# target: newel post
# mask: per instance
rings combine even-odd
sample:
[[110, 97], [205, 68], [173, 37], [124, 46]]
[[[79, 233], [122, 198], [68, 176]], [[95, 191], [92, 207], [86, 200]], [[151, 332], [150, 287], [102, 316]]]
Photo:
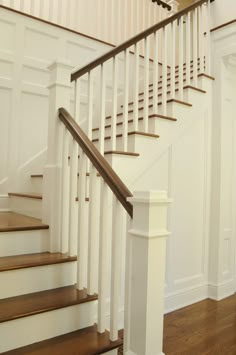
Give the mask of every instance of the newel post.
[[48, 144], [46, 165], [44, 169], [43, 190], [43, 222], [49, 224], [50, 228], [50, 251], [53, 252], [61, 251], [60, 228], [61, 230], [61, 180], [62, 160], [63, 138], [63, 129], [62, 124], [58, 117], [58, 110], [61, 106], [70, 111], [70, 102], [71, 86], [70, 77], [73, 67], [67, 60], [58, 59], [49, 66], [50, 78], [48, 89], [49, 89], [49, 107], [48, 130]]
[[131, 228], [128, 233], [128, 249], [129, 259], [127, 262], [127, 274], [128, 279], [126, 284], [128, 295], [126, 298], [125, 351], [125, 355], [159, 355], [163, 354], [162, 350], [163, 344], [163, 326], [164, 304], [165, 269], [166, 261], [166, 239], [169, 234], [167, 230], [167, 207], [170, 201], [167, 198], [167, 193], [163, 191], [153, 191], [143, 192], [136, 192], [129, 200], [133, 205], [133, 218]]

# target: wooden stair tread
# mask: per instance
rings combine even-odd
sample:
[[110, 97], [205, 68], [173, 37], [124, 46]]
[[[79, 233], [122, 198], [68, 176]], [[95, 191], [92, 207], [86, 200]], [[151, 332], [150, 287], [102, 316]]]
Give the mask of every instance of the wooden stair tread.
[[43, 266], [62, 263], [67, 262], [76, 261], [78, 257], [74, 256], [72, 257], [65, 254], [60, 253], [56, 253], [42, 252], [44, 253], [39, 253], [19, 255], [3, 257], [0, 258], [0, 272], [25, 268]]
[[[128, 136], [135, 135], [146, 136], [154, 138], [159, 138], [160, 136], [156, 134], [149, 133], [138, 131], [131, 131], [133, 132], [128, 132]], [[123, 134], [118, 134], [117, 133], [116, 138], [120, 138], [123, 137]], [[110, 140], [111, 138], [111, 136], [105, 136], [104, 139], [106, 140]], [[98, 142], [99, 140], [99, 138], [95, 138], [97, 139], [93, 139], [92, 142]]]
[[91, 301], [97, 300], [97, 295], [87, 295], [86, 291], [85, 289], [80, 291], [76, 289], [76, 285], [68, 286], [50, 290], [42, 291], [24, 295], [12, 297], [0, 300], [0, 323], [3, 322], [49, 311]]
[[105, 150], [104, 155], [108, 155], [112, 154], [117, 155], [134, 156], [136, 157], [140, 155], [139, 153], [128, 152], [124, 151], [119, 151], [113, 150], [115, 151], [110, 150], [112, 151], [106, 151]]
[[[188, 85], [183, 87], [184, 91], [186, 89], [191, 89], [205, 94], [206, 92], [206, 91], [199, 88], [195, 87], [191, 85]], [[153, 99], [153, 95], [148, 97], [148, 100], [152, 100]], [[140, 102], [144, 102], [144, 98], [140, 99], [138, 101], [140, 104]], [[132, 101], [128, 103], [128, 105], [132, 105], [135, 103]], [[162, 95], [162, 93], [158, 93], [158, 97], [161, 97]], [[167, 91], [167, 95], [169, 95], [171, 92], [172, 91]], [[177, 92], [180, 90], [177, 88], [176, 87], [175, 92]], [[120, 106], [123, 108], [123, 105]]]
[[22, 197], [26, 198], [37, 199], [42, 200], [42, 194], [38, 193], [16, 193], [12, 192], [7, 194], [11, 197]]
[[97, 355], [102, 354], [109, 351], [118, 348], [122, 343], [122, 339], [112, 342], [109, 339], [109, 334], [107, 331], [101, 334], [97, 333], [97, 329], [96, 326], [92, 326], [77, 331], [37, 343], [3, 353], [3, 354], [16, 355], [73, 355]]
[[50, 227], [47, 225], [42, 223], [39, 219], [23, 215], [13, 212], [1, 212], [0, 215], [0, 232], [20, 231], [31, 230], [47, 229]]
[[[31, 178], [42, 178], [45, 176], [42, 174], [38, 174], [40, 175], [31, 175]], [[90, 175], [90, 173], [87, 172], [86, 175], [88, 178]], [[96, 173], [96, 176], [98, 177], [102, 176], [98, 173]], [[77, 175], [79, 176], [79, 172]]]
[[[175, 99], [169, 99], [166, 101], [167, 103], [174, 102], [179, 103], [184, 105], [192, 107], [192, 104], [191, 104], [187, 102]], [[130, 109], [129, 108], [128, 113], [133, 113], [134, 111], [134, 109]], [[123, 112], [121, 112], [116, 115], [118, 116], [116, 117], [124, 115], [123, 114]], [[139, 111], [143, 110], [145, 108], [143, 107], [139, 107], [138, 110]], [[147, 107], [150, 108], [154, 107], [153, 106], [153, 104], [151, 104]], [[110, 119], [113, 117], [111, 116], [107, 116], [106, 119]], [[158, 102], [158, 106], [162, 105], [162, 102]]]

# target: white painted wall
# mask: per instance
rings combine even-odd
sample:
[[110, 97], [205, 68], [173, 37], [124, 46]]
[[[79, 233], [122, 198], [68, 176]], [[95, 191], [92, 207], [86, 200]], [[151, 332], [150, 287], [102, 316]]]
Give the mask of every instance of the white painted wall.
[[219, 1], [215, 0], [211, 5], [211, 15], [212, 19], [211, 26], [213, 28], [221, 25], [228, 22], [236, 19], [236, 2], [233, 0], [221, 0]]
[[232, 24], [228, 26], [216, 31], [212, 33], [213, 45], [213, 75], [217, 78], [214, 89], [213, 106], [213, 112], [214, 122], [212, 132], [212, 199], [210, 261], [209, 267], [210, 291], [213, 298], [220, 299], [235, 292], [236, 288], [235, 259], [236, 231], [235, 226], [236, 204], [236, 192], [235, 188], [236, 168], [236, 123], [235, 119], [236, 103], [235, 99], [236, 95], [236, 25]]
[[0, 128], [0, 194], [18, 190], [25, 191], [30, 190], [30, 173], [42, 173], [42, 167], [44, 166], [47, 146], [48, 97], [48, 91], [47, 87], [49, 78], [47, 67], [57, 58], [69, 59], [74, 67], [80, 67], [111, 48], [110, 46], [82, 36], [43, 23], [5, 9], [0, 8]]

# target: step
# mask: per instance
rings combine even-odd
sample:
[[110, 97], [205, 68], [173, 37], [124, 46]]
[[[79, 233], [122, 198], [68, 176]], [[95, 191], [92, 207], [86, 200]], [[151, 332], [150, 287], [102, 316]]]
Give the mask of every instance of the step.
[[[133, 132], [128, 132], [128, 142], [131, 137], [134, 141], [137, 137], [150, 138], [150, 137], [155, 139], [159, 138], [159, 135], [151, 133], [142, 132], [138, 131], [131, 131]], [[122, 150], [123, 140], [123, 134], [117, 134], [116, 137], [116, 143], [117, 149]], [[105, 139], [105, 146], [106, 150], [109, 150], [110, 149], [112, 144], [111, 140], [111, 136], [105, 136], [104, 141]], [[92, 139], [92, 141], [95, 145], [100, 143], [99, 142], [100, 138], [96, 138]], [[128, 144], [128, 151], [136, 151], [133, 147], [129, 146], [129, 142]]]
[[42, 217], [42, 194], [33, 192], [31, 193], [25, 192], [27, 193], [10, 192], [9, 194], [8, 192], [9, 198], [9, 202], [10, 210], [14, 212], [19, 213], [24, 215], [41, 219]]
[[31, 177], [32, 190], [36, 192], [36, 193], [40, 193], [41, 195], [42, 191], [42, 180], [43, 174], [33, 174], [29, 177]]
[[0, 232], [22, 231], [31, 230], [40, 230], [47, 229], [50, 227], [47, 225], [42, 223], [39, 219], [12, 212], [0, 212]]
[[107, 331], [101, 334], [97, 332], [96, 326], [92, 326], [84, 329], [80, 330], [64, 335], [60, 336], [44, 341], [34, 344], [18, 349], [13, 350], [2, 354], [17, 355], [29, 354], [32, 355], [96, 355], [100, 354], [107, 353], [112, 350], [117, 348], [123, 344], [121, 338], [114, 342], [109, 341], [109, 332]]
[[26, 216], [12, 212], [0, 212], [0, 257], [6, 256], [15, 255], [45, 252], [49, 250], [49, 235], [48, 230], [49, 226], [44, 224], [38, 219]]
[[[187, 85], [183, 87], [184, 90], [189, 89], [191, 89], [198, 92], [205, 93], [206, 93], [206, 91], [199, 88], [195, 87], [191, 85]], [[148, 97], [148, 101], [153, 100], [153, 95], [152, 95]], [[142, 103], [144, 100], [144, 98], [142, 98], [137, 101], [140, 103]], [[128, 103], [129, 106], [134, 104], [134, 102], [132, 101]], [[175, 92], [178, 93], [179, 91], [178, 87], [176, 90], [175, 88]], [[168, 95], [172, 92], [168, 91], [167, 90], [167, 95]], [[162, 93], [161, 95], [159, 92], [158, 97], [162, 97]], [[123, 105], [120, 106], [123, 107]], [[141, 94], [140, 95], [141, 97]]]
[[76, 283], [76, 257], [71, 257], [64, 254], [44, 252], [45, 253], [40, 253], [2, 257], [0, 259], [0, 284], [5, 286], [0, 291], [0, 299], [17, 296], [24, 294], [36, 292], [70, 285]]
[[[149, 117], [149, 121], [155, 119], [153, 118], [157, 118], [165, 120], [176, 121], [177, 119], [175, 118], [157, 114], [150, 114]], [[122, 118], [123, 117], [119, 116], [120, 119], [119, 120], [116, 124], [116, 126], [117, 134], [121, 134], [123, 129], [123, 124], [125, 123], [121, 120]], [[105, 125], [105, 136], [110, 136], [111, 134], [111, 130], [112, 126], [111, 123]], [[128, 130], [129, 132], [133, 131], [134, 125], [134, 121], [131, 117], [129, 120], [128, 118]], [[143, 129], [143, 117], [139, 117], [138, 120], [138, 131], [142, 131]], [[94, 139], [98, 137], [100, 129], [101, 128], [94, 128], [93, 131], [93, 137]], [[153, 133], [159, 133], [154, 131], [153, 131], [149, 131]], [[134, 153], [130, 153], [130, 155], [136, 154]], [[104, 153], [107, 154], [107, 152]]]
[[93, 309], [95, 306], [94, 301], [98, 300], [96, 294], [90, 296], [86, 294], [86, 290], [78, 291], [75, 285], [70, 286], [29, 294], [25, 294], [20, 296], [4, 299], [0, 301], [0, 331], [1, 337], [0, 348], [0, 352], [11, 350], [23, 346], [71, 332], [93, 325]]
[[[167, 105], [168, 103], [172, 103], [174, 102], [182, 105], [191, 107], [192, 106], [190, 102], [189, 104], [188, 102], [176, 99], [168, 99], [167, 101]], [[139, 112], [140, 117], [143, 112], [142, 112], [144, 108], [143, 107], [139, 107], [138, 112], [139, 110]], [[134, 109], [129, 109], [128, 113], [133, 115]], [[121, 113], [117, 113], [117, 117], [123, 116], [123, 112], [119, 112]], [[112, 118], [110, 115], [106, 117], [106, 120], [108, 120]], [[151, 103], [149, 106], [149, 109], [152, 109], [153, 107], [153, 106]], [[162, 102], [158, 102], [158, 106], [162, 106]], [[152, 114], [154, 113], [150, 113], [148, 114]], [[164, 115], [161, 116], [164, 117]], [[167, 116], [168, 118], [168, 115]]]

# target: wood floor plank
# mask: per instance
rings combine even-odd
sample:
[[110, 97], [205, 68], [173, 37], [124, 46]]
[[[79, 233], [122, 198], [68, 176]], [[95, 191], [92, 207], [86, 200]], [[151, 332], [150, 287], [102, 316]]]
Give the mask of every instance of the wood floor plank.
[[49, 229], [48, 225], [42, 223], [39, 219], [27, 216], [12, 212], [0, 212], [0, 232], [20, 231], [27, 230]]
[[28, 254], [13, 256], [1, 257], [0, 260], [0, 272], [12, 270], [25, 268], [42, 266], [55, 264], [69, 262], [78, 260], [76, 256], [71, 257], [66, 254], [56, 253], [43, 252], [43, 253]]
[[86, 290], [77, 290], [75, 285], [54, 289], [9, 298], [0, 300], [0, 323], [3, 322], [28, 316], [44, 312], [66, 307], [96, 300], [97, 296], [96, 294], [92, 295], [87, 295]]
[[164, 351], [165, 355], [224, 355], [236, 355], [236, 294], [219, 302], [208, 299], [165, 315], [164, 324]]
[[116, 348], [122, 344], [122, 341], [119, 339], [118, 341], [112, 342], [109, 339], [109, 334], [107, 331], [102, 334], [97, 333], [96, 326], [92, 326], [81, 330], [38, 343], [34, 344], [18, 349], [2, 353], [9, 355], [65, 355], [97, 355], [102, 354], [108, 351]]

